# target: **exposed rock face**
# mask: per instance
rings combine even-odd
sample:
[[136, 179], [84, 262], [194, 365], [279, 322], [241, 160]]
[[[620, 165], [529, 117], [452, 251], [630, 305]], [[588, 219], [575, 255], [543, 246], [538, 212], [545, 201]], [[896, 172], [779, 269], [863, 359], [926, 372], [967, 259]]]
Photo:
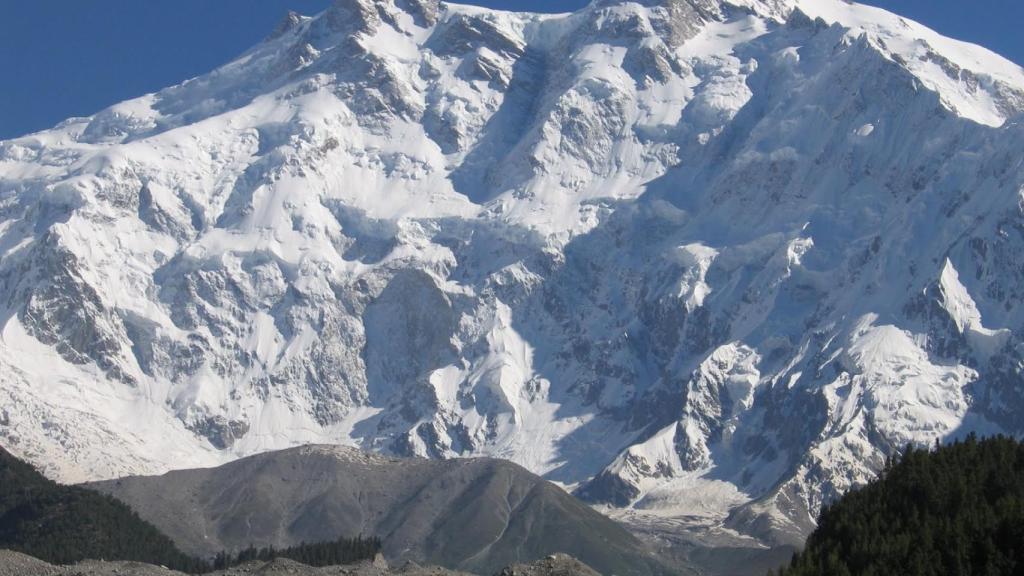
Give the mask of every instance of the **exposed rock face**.
[[553, 555], [529, 565], [519, 564], [505, 568], [500, 572], [500, 576], [598, 576], [599, 573], [588, 566], [571, 557], [561, 554]]
[[1024, 307], [1024, 171], [1021, 164], [1024, 72], [982, 49], [956, 43], [894, 15], [837, 0], [601, 1], [571, 15], [516, 14], [420, 0], [339, 0], [317, 18], [292, 15], [265, 42], [212, 74], [0, 146], [0, 440], [62, 480], [86, 480], [204, 465], [309, 442], [350, 444], [389, 453], [444, 458], [487, 455], [506, 457], [597, 502], [714, 531], [724, 525], [778, 543], [798, 543], [824, 501], [872, 477], [888, 455], [908, 442], [928, 443], [973, 431], [1021, 434]]

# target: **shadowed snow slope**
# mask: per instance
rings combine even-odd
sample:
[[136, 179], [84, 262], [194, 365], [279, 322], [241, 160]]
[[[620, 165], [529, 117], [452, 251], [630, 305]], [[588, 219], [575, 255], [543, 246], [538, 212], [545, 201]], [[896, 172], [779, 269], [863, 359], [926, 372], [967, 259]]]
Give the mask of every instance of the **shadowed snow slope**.
[[59, 480], [80, 481], [206, 465], [305, 443], [347, 444], [385, 453], [443, 458], [486, 455], [507, 458], [596, 502], [656, 520], [685, 518], [701, 529], [737, 531], [782, 544], [801, 540], [823, 502], [871, 477], [896, 447], [979, 431], [1021, 432], [1024, 307], [1024, 115], [1024, 71], [981, 48], [956, 42], [886, 12], [837, 0], [600, 0], [571, 15], [519, 14], [423, 0], [339, 0], [318, 17], [289, 16], [271, 36], [233, 62], [203, 77], [0, 145], [0, 441]]

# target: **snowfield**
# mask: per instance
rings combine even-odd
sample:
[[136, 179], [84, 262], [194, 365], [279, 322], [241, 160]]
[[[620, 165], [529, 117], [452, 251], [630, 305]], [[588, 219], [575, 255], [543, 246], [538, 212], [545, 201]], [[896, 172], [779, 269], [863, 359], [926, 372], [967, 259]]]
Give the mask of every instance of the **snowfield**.
[[433, 458], [491, 455], [510, 459], [630, 518], [691, 519], [711, 529], [782, 544], [801, 541], [822, 503], [871, 478], [898, 447], [980, 432], [1024, 433], [1024, 159], [1024, 70], [983, 49], [948, 39], [891, 13], [838, 0], [598, 0], [575, 14], [549, 15], [503, 12], [426, 0], [340, 0], [315, 18], [290, 14], [265, 41], [211, 74], [0, 145], [0, 443], [66, 482], [221, 463], [249, 454], [307, 443], [330, 443]]

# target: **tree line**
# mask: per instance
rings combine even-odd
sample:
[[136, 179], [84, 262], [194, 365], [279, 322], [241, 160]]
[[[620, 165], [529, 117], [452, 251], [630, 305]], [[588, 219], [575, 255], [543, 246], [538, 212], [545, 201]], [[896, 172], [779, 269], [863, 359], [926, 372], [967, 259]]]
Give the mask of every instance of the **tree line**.
[[359, 536], [355, 538], [340, 538], [334, 542], [305, 543], [282, 549], [271, 547], [256, 548], [252, 546], [233, 555], [226, 552], [219, 553], [211, 563], [211, 569], [218, 570], [232, 567], [246, 562], [257, 561], [268, 561], [278, 558], [290, 559], [312, 567], [343, 565], [374, 558], [381, 548], [381, 541], [375, 537], [366, 538]]

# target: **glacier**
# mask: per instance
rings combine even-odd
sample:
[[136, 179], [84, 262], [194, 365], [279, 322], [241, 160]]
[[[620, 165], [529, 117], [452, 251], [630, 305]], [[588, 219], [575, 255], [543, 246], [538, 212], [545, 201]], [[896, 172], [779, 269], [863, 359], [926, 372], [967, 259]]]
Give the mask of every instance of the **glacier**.
[[772, 544], [800, 543], [823, 503], [871, 478], [900, 447], [980, 433], [1024, 434], [1024, 340], [1024, 70], [985, 49], [949, 39], [892, 13], [840, 0], [596, 0], [578, 13], [552, 15], [505, 12], [428, 0], [339, 0], [313, 18], [292, 13], [261, 44], [205, 76], [0, 145], [0, 442], [56, 479], [71, 482], [212, 465], [259, 452], [309, 443], [345, 444], [382, 452], [437, 458], [489, 455], [513, 460], [630, 522], [670, 522]]

